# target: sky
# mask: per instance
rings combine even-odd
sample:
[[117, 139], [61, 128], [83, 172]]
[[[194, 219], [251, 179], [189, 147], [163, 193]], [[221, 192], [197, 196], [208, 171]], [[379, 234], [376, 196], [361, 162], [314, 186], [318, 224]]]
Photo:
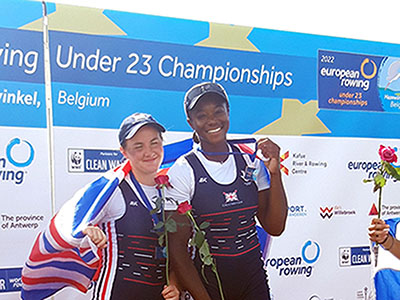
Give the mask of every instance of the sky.
[[400, 1], [396, 0], [337, 0], [333, 1], [319, 0], [306, 0], [302, 1], [294, 0], [203, 0], [199, 1], [187, 0], [147, 0], [143, 1], [129, 0], [55, 0], [51, 2], [124, 11], [194, 20], [272, 29], [287, 31], [358, 39], [365, 40], [386, 42], [400, 44], [399, 24]]

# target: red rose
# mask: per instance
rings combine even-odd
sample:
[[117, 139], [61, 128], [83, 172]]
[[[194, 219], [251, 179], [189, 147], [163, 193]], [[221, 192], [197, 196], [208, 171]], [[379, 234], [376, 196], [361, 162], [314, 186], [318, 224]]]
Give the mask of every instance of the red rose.
[[159, 175], [154, 179], [157, 185], [156, 187], [157, 189], [161, 189], [161, 188], [165, 187], [169, 188], [172, 187], [169, 181], [169, 179], [168, 175]]
[[188, 201], [187, 201], [180, 203], [178, 206], [178, 210], [177, 210], [179, 214], [183, 214], [182, 215], [187, 213], [187, 212], [192, 210], [192, 206], [190, 205]]
[[386, 147], [382, 145], [380, 145], [379, 154], [382, 160], [385, 161], [389, 163], [397, 162], [397, 157], [395, 153], [395, 150], [390, 147]]

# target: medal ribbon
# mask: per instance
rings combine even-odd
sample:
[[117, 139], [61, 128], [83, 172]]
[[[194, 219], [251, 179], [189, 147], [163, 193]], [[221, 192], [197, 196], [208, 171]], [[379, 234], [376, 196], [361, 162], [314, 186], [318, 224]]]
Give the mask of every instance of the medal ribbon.
[[200, 148], [199, 147], [198, 151], [206, 155], [211, 155], [209, 156], [216, 155], [249, 155], [250, 158], [252, 162], [254, 162], [256, 157], [257, 150], [257, 146], [256, 139], [254, 138], [248, 138], [246, 139], [237, 139], [227, 140], [228, 144], [249, 144], [254, 143], [256, 144], [254, 153], [253, 154], [234, 151], [224, 152], [208, 152], [204, 151]]
[[[138, 181], [136, 179], [132, 172], [129, 173], [131, 180], [132, 181], [136, 189], [139, 194], [138, 196], [140, 197], [142, 201], [145, 205], [149, 212], [153, 209], [150, 202], [142, 188]], [[160, 221], [156, 213], [152, 214], [151, 214], [153, 221], [155, 225]], [[159, 195], [161, 198], [161, 192], [162, 191], [158, 190]]]

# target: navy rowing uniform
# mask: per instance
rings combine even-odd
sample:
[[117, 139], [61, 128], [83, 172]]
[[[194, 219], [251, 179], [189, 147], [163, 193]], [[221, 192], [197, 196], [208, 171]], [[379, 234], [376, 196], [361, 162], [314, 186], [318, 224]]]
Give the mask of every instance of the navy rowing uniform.
[[117, 235], [118, 251], [117, 269], [110, 299], [115, 300], [127, 299], [148, 300], [154, 300], [163, 299], [161, 295], [162, 290], [165, 283], [165, 258], [156, 256], [158, 244], [158, 235], [152, 232], [153, 224], [153, 220], [148, 210], [138, 198], [126, 181], [122, 181], [120, 186], [126, 206], [125, 214], [119, 219], [115, 221]]
[[[195, 187], [191, 202], [196, 222], [200, 224], [205, 221], [211, 224], [206, 230], [206, 238], [210, 246], [210, 251], [215, 259], [218, 272], [221, 279], [226, 300], [270, 300], [269, 289], [261, 255], [261, 251], [256, 229], [255, 217], [258, 207], [258, 191], [255, 182], [244, 177], [242, 171], [246, 169], [247, 164], [241, 155], [234, 155], [237, 177], [231, 184], [221, 184], [214, 181], [195, 154], [191, 152], [185, 157], [194, 172]], [[216, 277], [210, 268], [205, 268], [206, 281], [202, 278], [205, 287], [213, 300], [219, 300], [220, 298]], [[202, 262], [196, 253], [195, 265], [201, 275]], [[237, 148], [233, 146], [233, 151], [240, 152]]]

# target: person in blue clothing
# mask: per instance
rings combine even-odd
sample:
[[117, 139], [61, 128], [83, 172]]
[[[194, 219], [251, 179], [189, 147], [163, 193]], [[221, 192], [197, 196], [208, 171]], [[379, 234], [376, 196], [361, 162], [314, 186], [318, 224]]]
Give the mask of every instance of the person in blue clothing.
[[390, 226], [386, 224], [384, 220], [377, 218], [371, 220], [371, 224], [369, 227], [369, 232], [370, 240], [379, 244], [381, 244], [384, 249], [391, 252], [395, 256], [400, 259], [400, 241], [395, 237], [389, 233]]
[[[273, 236], [280, 236], [284, 230], [287, 216], [287, 201], [280, 173], [280, 147], [267, 138], [261, 139], [257, 142], [257, 147], [264, 157], [265, 161], [257, 159], [253, 160], [236, 146], [228, 142], [227, 135], [229, 127], [229, 106], [228, 97], [223, 87], [217, 83], [205, 82], [191, 87], [185, 95], [184, 105], [188, 123], [195, 132], [195, 138], [199, 143], [198, 147], [178, 159], [168, 172], [173, 188], [167, 192], [177, 203], [190, 202], [197, 224], [207, 221], [211, 224], [205, 231], [212, 255], [215, 259], [218, 272], [221, 279], [225, 300], [263, 300], [270, 299], [269, 289], [261, 255], [261, 251], [256, 229], [256, 217], [264, 229]], [[205, 280], [203, 275], [202, 264], [197, 252], [193, 260], [187, 248], [188, 241], [193, 233], [190, 226], [178, 226], [177, 233], [170, 233], [170, 249], [172, 266], [181, 287], [189, 292], [195, 300], [221, 299], [216, 278], [208, 266], [204, 270]], [[174, 217], [178, 224], [188, 223], [186, 216], [173, 213]], [[177, 208], [171, 201], [165, 209], [173, 211]]]

